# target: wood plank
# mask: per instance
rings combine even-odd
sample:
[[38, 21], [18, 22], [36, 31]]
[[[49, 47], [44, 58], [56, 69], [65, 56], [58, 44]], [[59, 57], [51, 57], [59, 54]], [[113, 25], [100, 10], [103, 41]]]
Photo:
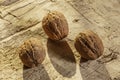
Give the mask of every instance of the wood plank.
[[[0, 75], [0, 80], [55, 80], [119, 80], [120, 72], [120, 68], [119, 62], [120, 64], [120, 49], [119, 51], [120, 43], [120, 31], [119, 26], [120, 28], [120, 9], [119, 0], [96, 0], [98, 1], [92, 0], [57, 0], [53, 1], [49, 0], [21, 0], [17, 1], [13, 0], [10, 2], [5, 2], [0, 0], [0, 4], [4, 2], [4, 5], [0, 6], [0, 61]], [[104, 54], [102, 57], [97, 60], [90, 61], [82, 63], [80, 63], [80, 56], [78, 52], [76, 50], [74, 46], [74, 40], [77, 34], [82, 31], [87, 29], [91, 29], [92, 30], [99, 35], [103, 42], [105, 47]], [[68, 37], [62, 42], [53, 42], [48, 39], [42, 28], [41, 20], [49, 11], [50, 10], [55, 10], [59, 11], [63, 13], [67, 19], [69, 26], [70, 31]], [[46, 57], [42, 64], [38, 66], [40, 67], [26, 69], [21, 62], [17, 53], [17, 49], [23, 42], [31, 37], [35, 37], [42, 41], [46, 50]], [[112, 55], [107, 55], [110, 54]]]

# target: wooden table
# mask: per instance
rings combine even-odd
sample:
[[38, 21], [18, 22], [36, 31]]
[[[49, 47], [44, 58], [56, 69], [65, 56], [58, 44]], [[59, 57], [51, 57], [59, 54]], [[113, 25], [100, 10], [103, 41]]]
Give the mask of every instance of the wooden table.
[[[0, 80], [120, 80], [120, 0], [0, 0]], [[99, 35], [102, 40], [104, 44], [104, 55], [99, 58], [100, 59], [84, 62], [80, 62], [80, 56], [78, 52], [76, 50], [74, 46], [74, 40], [77, 34], [85, 30], [88, 29], [92, 30]], [[42, 28], [42, 24], [41, 23], [42, 19], [48, 12], [53, 10], [56, 10], [62, 12], [65, 16], [66, 17], [69, 24], [69, 29], [70, 29], [68, 37], [63, 41], [58, 42], [54, 42], [48, 39]], [[18, 53], [18, 48], [23, 42], [32, 37], [34, 37], [42, 41], [46, 50], [46, 57], [42, 64], [37, 67], [33, 68], [26, 69], [23, 65], [19, 58]], [[71, 58], [67, 57], [63, 57], [64, 54], [70, 54]]]

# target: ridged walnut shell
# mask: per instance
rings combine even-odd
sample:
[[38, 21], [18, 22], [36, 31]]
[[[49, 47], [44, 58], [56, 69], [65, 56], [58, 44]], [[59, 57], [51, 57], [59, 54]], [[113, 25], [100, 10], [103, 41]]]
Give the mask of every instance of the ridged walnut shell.
[[68, 25], [67, 21], [65, 17], [62, 13], [55, 11], [51, 11], [53, 12], [49, 12], [43, 19], [42, 22], [42, 26], [45, 32], [48, 36], [50, 39], [55, 40], [60, 40], [64, 38], [68, 35], [69, 29], [68, 30]]
[[97, 34], [90, 30], [85, 31], [80, 33], [79, 34], [76, 38], [75, 41], [75, 47], [77, 51], [81, 54], [81, 57], [87, 60], [92, 60], [96, 59], [102, 55], [104, 50], [104, 49], [102, 41]]
[[41, 42], [38, 42], [40, 41], [35, 38], [30, 38], [29, 40], [25, 41], [23, 45], [20, 46], [18, 50], [19, 54], [19, 56], [24, 65], [28, 67], [34, 67], [39, 65], [37, 64], [41, 64], [42, 63], [44, 59], [46, 54], [45, 53], [45, 48], [44, 50], [43, 46]]

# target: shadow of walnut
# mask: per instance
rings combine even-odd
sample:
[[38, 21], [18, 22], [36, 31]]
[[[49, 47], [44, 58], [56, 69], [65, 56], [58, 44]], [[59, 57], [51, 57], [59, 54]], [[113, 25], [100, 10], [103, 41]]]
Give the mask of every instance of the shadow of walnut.
[[23, 72], [23, 80], [50, 80], [50, 79], [47, 72], [42, 64], [41, 63], [38, 67], [30, 68], [29, 68], [25, 66], [24, 65]]
[[53, 41], [49, 39], [48, 39], [47, 43], [48, 53], [49, 56], [52, 64], [53, 64], [54, 67], [57, 71], [58, 72], [65, 77], [69, 77], [73, 76], [76, 72], [76, 67], [75, 58], [73, 53], [70, 47], [66, 41]]

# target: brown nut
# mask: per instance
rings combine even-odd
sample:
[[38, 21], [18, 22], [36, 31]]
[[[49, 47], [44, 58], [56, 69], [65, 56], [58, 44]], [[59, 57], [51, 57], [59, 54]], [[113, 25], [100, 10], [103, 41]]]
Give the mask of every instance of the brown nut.
[[76, 38], [75, 42], [75, 46], [76, 50], [80, 53], [82, 58], [89, 60], [93, 60], [98, 58], [99, 57], [103, 54], [104, 49], [102, 41], [97, 34], [90, 30], [85, 31], [80, 33], [79, 34]]
[[50, 39], [55, 40], [60, 40], [64, 38], [68, 35], [69, 29], [68, 28], [68, 24], [66, 19], [62, 13], [55, 11], [51, 11], [53, 12], [49, 12], [47, 15], [47, 16], [44, 17], [42, 21], [42, 26], [45, 32], [48, 36]]
[[24, 44], [20, 46], [19, 51], [19, 56], [24, 65], [28, 67], [33, 67], [37, 66], [37, 65], [42, 63], [44, 59], [46, 54], [45, 53], [45, 49], [43, 47], [42, 43], [40, 43], [36, 38], [32, 38], [24, 42]]

